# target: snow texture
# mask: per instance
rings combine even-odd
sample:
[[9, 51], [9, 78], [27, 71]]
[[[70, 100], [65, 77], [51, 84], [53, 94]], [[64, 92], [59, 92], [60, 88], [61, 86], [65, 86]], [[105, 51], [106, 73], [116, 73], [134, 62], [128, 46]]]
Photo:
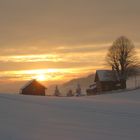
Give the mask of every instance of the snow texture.
[[139, 140], [140, 138], [140, 90], [133, 90], [135, 91], [130, 91], [112, 94], [108, 94], [95, 96], [86, 97], [46, 97], [32, 96], [16, 95], [0, 94], [0, 140]]

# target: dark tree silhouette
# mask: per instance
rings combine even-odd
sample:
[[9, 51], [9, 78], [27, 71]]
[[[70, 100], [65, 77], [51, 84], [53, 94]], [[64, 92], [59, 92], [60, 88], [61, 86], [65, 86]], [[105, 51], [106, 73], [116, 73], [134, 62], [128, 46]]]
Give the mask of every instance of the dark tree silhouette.
[[76, 96], [80, 96], [81, 94], [81, 88], [80, 84], [78, 84], [76, 90]]
[[106, 58], [107, 62], [112, 68], [114, 70], [117, 72], [118, 78], [120, 82], [122, 90], [126, 88], [126, 81], [130, 76], [135, 75], [138, 69], [139, 65], [139, 64], [138, 60], [136, 56], [135, 47], [133, 43], [127, 38], [123, 36], [120, 37], [114, 41], [112, 46], [111, 46], [109, 50]]
[[54, 94], [56, 96], [60, 96], [60, 92], [57, 85], [56, 86]]
[[73, 91], [70, 89], [67, 94], [68, 98], [69, 97], [73, 96]]

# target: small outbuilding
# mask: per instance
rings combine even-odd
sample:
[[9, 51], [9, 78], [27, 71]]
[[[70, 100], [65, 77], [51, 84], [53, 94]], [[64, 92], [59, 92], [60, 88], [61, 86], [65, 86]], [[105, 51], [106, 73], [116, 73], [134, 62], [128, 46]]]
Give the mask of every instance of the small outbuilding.
[[97, 89], [96, 84], [91, 84], [93, 85], [90, 85], [88, 89], [86, 91], [88, 96], [93, 95], [97, 95]]
[[36, 79], [32, 80], [26, 83], [20, 90], [20, 94], [27, 95], [32, 95], [45, 96], [45, 92], [47, 88], [36, 80], [34, 80]]
[[96, 71], [95, 80], [96, 84], [97, 92], [108, 91], [119, 89], [120, 89], [120, 83], [118, 79], [117, 73], [115, 71], [111, 70], [98, 70]]

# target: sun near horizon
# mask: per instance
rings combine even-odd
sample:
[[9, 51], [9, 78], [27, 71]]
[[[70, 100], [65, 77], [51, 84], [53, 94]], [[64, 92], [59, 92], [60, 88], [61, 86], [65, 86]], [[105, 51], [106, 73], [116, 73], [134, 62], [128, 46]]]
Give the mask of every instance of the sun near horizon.
[[39, 81], [46, 81], [47, 80], [44, 74], [39, 74], [41, 75], [37, 75], [35, 79], [37, 79]]
[[86, 76], [96, 71], [96, 69], [106, 69], [105, 58], [108, 49], [112, 44], [115, 39], [122, 35], [127, 36], [135, 44], [137, 53], [140, 59], [140, 34], [139, 30], [140, 20], [140, 7], [139, 9], [140, 1], [136, 0], [113, 1], [85, 0], [58, 0], [54, 1], [50, 0], [42, 0], [38, 1], [30, 0], [8, 0], [4, 1], [0, 0], [1, 7], [0, 20], [0, 29], [1, 33], [0, 38], [0, 93], [10, 92], [13, 93], [18, 92], [19, 88], [26, 82], [34, 78], [42, 82], [47, 86], [52, 84], [61, 83], [80, 77]]

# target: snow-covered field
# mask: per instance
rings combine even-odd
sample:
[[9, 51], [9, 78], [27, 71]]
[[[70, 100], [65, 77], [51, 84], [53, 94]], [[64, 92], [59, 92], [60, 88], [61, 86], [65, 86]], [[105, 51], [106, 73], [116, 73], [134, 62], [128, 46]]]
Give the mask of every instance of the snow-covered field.
[[140, 140], [140, 90], [135, 90], [122, 93], [101, 95], [100, 96], [84, 97], [70, 97], [72, 98], [64, 97], [42, 97], [28, 96], [16, 95], [0, 94], [0, 140]]

